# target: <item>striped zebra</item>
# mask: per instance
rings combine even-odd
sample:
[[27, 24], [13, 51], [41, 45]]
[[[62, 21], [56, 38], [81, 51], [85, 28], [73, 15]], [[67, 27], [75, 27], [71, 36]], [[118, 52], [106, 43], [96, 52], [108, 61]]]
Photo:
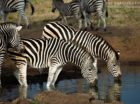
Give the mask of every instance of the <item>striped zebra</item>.
[[91, 20], [90, 22], [91, 14], [92, 13], [96, 13], [98, 20], [97, 28], [98, 30], [101, 26], [101, 21], [103, 24], [103, 28], [105, 32], [106, 30], [106, 17], [108, 16], [107, 7], [107, 0], [72, 0], [75, 1], [79, 1], [80, 3], [83, 7], [86, 12], [85, 24], [86, 22], [87, 24], [87, 25], [91, 26]]
[[97, 78], [97, 73], [92, 63], [94, 61], [90, 54], [91, 53], [86, 52], [86, 51], [84, 48], [70, 42], [67, 42], [63, 40], [53, 38], [53, 39], [44, 40], [42, 39], [28, 39], [22, 40], [22, 41], [24, 45], [25, 49], [23, 53], [19, 53], [10, 51], [9, 52], [12, 58], [15, 62], [16, 64], [17, 70], [15, 73], [15, 75], [19, 82], [21, 86], [27, 86], [27, 78], [26, 80], [27, 72], [27, 65], [30, 65], [31, 67], [38, 68], [45, 68], [49, 67], [49, 71], [47, 84], [46, 86], [48, 90], [49, 90], [53, 89], [58, 76], [62, 69], [63, 65], [64, 65], [68, 62], [70, 62], [80, 67], [81, 68], [81, 72], [84, 78], [86, 78], [88, 82], [92, 85], [96, 82], [94, 82]]
[[113, 76], [115, 80], [116, 81], [120, 81], [121, 73], [120, 67], [119, 52], [115, 51], [115, 49], [105, 40], [101, 37], [97, 35], [91, 34], [90, 32], [84, 31], [71, 31], [74, 30], [70, 27], [60, 23], [56, 22], [51, 22], [49, 23], [48, 23], [44, 26], [42, 36], [43, 39], [54, 38], [64, 39], [69, 41], [76, 42], [80, 45], [86, 48], [88, 51], [95, 59], [94, 63], [93, 63], [95, 68], [97, 69], [97, 59], [99, 58], [103, 60], [107, 63], [107, 66], [109, 71]]
[[19, 51], [23, 49], [22, 41], [21, 43], [20, 39], [21, 41], [20, 36], [18, 33], [18, 31], [20, 31], [22, 27], [23, 26], [19, 26], [13, 23], [1, 23], [0, 26], [0, 88], [1, 86], [1, 69], [5, 54], [6, 54], [7, 49], [11, 48], [15, 48], [18, 52]]
[[61, 17], [62, 15], [62, 19], [63, 23], [68, 24], [67, 21], [66, 17], [68, 16], [72, 16], [76, 18], [78, 20], [79, 24], [79, 29], [83, 28], [82, 27], [82, 18], [84, 18], [84, 15], [83, 15], [85, 11], [83, 11], [79, 2], [74, 2], [64, 3], [64, 1], [62, 0], [56, 1], [58, 0], [53, 0], [52, 7], [52, 12], [53, 12], [57, 9], [59, 12]]
[[21, 20], [21, 17], [25, 22], [27, 27], [29, 28], [29, 22], [27, 16], [25, 14], [25, 9], [28, 2], [31, 6], [32, 12], [31, 14], [35, 13], [34, 12], [34, 8], [32, 4], [29, 0], [0, 0], [0, 16], [2, 17], [2, 21], [5, 22], [7, 21], [7, 17], [8, 13], [13, 12], [14, 12], [18, 11], [19, 15], [19, 20], [18, 24], [20, 24]]

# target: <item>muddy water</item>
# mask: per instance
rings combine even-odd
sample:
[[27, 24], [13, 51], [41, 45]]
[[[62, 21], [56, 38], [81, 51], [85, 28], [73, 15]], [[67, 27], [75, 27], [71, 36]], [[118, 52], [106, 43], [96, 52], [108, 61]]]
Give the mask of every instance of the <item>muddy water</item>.
[[[111, 102], [115, 100], [123, 102], [125, 104], [140, 104], [140, 66], [128, 65], [129, 66], [125, 65], [126, 66], [122, 66], [122, 70], [123, 74], [122, 79], [122, 85], [114, 84], [112, 76], [106, 71], [102, 71], [107, 69], [105, 68], [100, 68], [102, 72], [97, 76], [99, 76], [98, 87], [98, 93], [95, 91], [94, 93], [97, 99], [103, 100], [106, 102]], [[68, 78], [61, 79], [58, 81], [56, 85], [58, 90], [69, 94], [72, 93], [82, 92], [83, 93], [88, 93], [89, 89], [89, 87], [85, 79], [81, 78], [83, 77], [75, 78], [72, 77], [67, 79]], [[3, 101], [12, 100], [20, 96], [20, 95], [24, 96], [24, 92], [27, 92], [25, 91], [20, 89], [17, 83], [15, 83], [8, 85], [9, 84], [4, 85], [4, 86], [0, 93], [0, 100]], [[46, 78], [43, 79], [43, 76], [42, 79], [44, 80], [39, 81], [34, 81], [33, 83], [29, 82], [27, 97], [29, 98], [33, 98], [36, 94], [42, 91], [46, 91], [46, 87], [45, 89], [46, 83]]]

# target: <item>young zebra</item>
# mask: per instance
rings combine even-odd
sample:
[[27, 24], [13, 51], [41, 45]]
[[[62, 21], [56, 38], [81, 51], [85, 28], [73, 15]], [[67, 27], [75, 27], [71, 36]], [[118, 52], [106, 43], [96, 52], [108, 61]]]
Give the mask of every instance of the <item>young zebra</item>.
[[91, 26], [91, 20], [90, 22], [91, 14], [92, 13], [96, 13], [97, 15], [98, 20], [97, 29], [100, 28], [101, 24], [102, 21], [103, 25], [103, 28], [105, 32], [106, 30], [106, 17], [108, 16], [107, 7], [107, 1], [105, 0], [72, 0], [75, 1], [79, 1], [83, 7], [86, 12], [86, 14], [85, 23], [90, 26]]
[[68, 16], [73, 16], [78, 20], [79, 24], [79, 29], [83, 28], [82, 27], [82, 17], [85, 16], [81, 14], [84, 14], [82, 13], [86, 11], [82, 11], [82, 9], [79, 2], [76, 2], [64, 3], [63, 0], [59, 1], [55, 0], [53, 0], [52, 7], [52, 12], [56, 12], [54, 11], [57, 9], [62, 17], [63, 22], [66, 24], [68, 24], [66, 18]]
[[22, 27], [23, 26], [19, 26], [13, 23], [4, 23], [0, 24], [0, 88], [1, 86], [1, 68], [4, 58], [5, 55], [8, 48], [14, 48], [18, 51], [22, 50], [24, 48], [22, 42], [21, 43], [20, 39], [21, 41], [20, 36], [18, 33], [18, 31], [20, 31]]
[[25, 22], [27, 27], [29, 28], [29, 23], [26, 15], [25, 14], [25, 9], [28, 2], [31, 6], [32, 12], [31, 14], [35, 13], [34, 12], [34, 8], [32, 4], [29, 0], [0, 0], [0, 14], [2, 18], [3, 23], [4, 22], [8, 21], [6, 20], [7, 18], [8, 13], [13, 12], [14, 12], [18, 11], [19, 15], [19, 20], [18, 24], [20, 24], [21, 20], [22, 17]]
[[94, 60], [93, 59], [88, 52], [85, 51], [85, 49], [79, 46], [76, 46], [76, 45], [69, 42], [66, 42], [63, 40], [53, 38], [53, 39], [44, 40], [38, 39], [28, 39], [22, 40], [23, 44], [24, 44], [25, 50], [23, 53], [18, 53], [9, 51], [9, 52], [11, 55], [16, 64], [17, 70], [15, 75], [19, 82], [21, 86], [27, 86], [27, 78], [26, 80], [27, 72], [27, 65], [30, 65], [31, 67], [38, 68], [45, 68], [49, 67], [49, 71], [47, 85], [47, 89], [49, 90], [53, 89], [58, 76], [62, 69], [63, 65], [67, 63], [68, 62], [70, 62], [77, 65], [81, 68], [81, 72], [84, 78], [86, 78], [89, 83], [93, 85], [95, 80], [97, 79], [97, 73], [92, 64]]
[[51, 23], [47, 23], [44, 27], [42, 37], [43, 39], [54, 38], [64, 39], [69, 41], [69, 40], [73, 42], [78, 42], [76, 43], [86, 48], [91, 55], [95, 58], [95, 62], [93, 63], [96, 69], [97, 69], [97, 59], [99, 58], [105, 61], [106, 61], [108, 69], [111, 73], [115, 79], [115, 81], [120, 81], [121, 72], [120, 68], [119, 53], [113, 49], [109, 43], [101, 37], [97, 35], [91, 34], [90, 32], [84, 31], [71, 31], [74, 30], [70, 27], [60, 23], [56, 22], [49, 22]]

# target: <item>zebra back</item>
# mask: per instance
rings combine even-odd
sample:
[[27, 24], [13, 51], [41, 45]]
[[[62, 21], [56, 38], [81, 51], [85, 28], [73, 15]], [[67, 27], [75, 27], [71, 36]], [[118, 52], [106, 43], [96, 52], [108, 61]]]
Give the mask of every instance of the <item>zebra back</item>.
[[57, 38], [67, 40], [71, 40], [74, 35], [75, 35], [76, 31], [75, 29], [71, 28], [68, 26], [58, 22], [51, 22], [49, 23], [48, 23], [44, 26], [42, 36], [43, 40], [44, 39], [48, 38], [46, 39], [51, 38]]
[[[80, 64], [83, 64], [88, 57], [91, 57], [91, 55], [85, 49], [78, 46], [77, 45], [70, 42], [67, 42], [63, 40], [53, 38], [53, 39], [44, 40], [40, 39], [26, 39], [22, 40], [22, 41], [24, 45], [25, 49], [23, 53], [18, 53], [10, 52], [12, 56], [16, 56], [12, 59], [19, 61], [17, 60], [21, 61], [22, 57], [25, 61], [25, 57], [29, 63], [32, 67], [39, 68], [43, 68], [48, 67], [48, 60], [53, 57], [57, 58], [57, 62], [59, 62], [63, 64], [66, 64], [67, 62], [71, 62], [79, 66], [83, 66]], [[92, 61], [94, 61], [92, 58]]]

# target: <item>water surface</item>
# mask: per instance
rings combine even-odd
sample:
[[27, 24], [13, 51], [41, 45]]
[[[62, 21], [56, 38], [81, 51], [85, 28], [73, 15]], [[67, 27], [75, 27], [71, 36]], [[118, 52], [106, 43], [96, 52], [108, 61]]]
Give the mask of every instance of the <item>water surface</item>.
[[[102, 67], [101, 66], [102, 72], [98, 74], [99, 79], [98, 84], [98, 92], [99, 93], [95, 92], [95, 95], [97, 95], [97, 98], [106, 102], [111, 102], [115, 100], [123, 102], [125, 104], [140, 104], [140, 66], [129, 65], [121, 66], [123, 75], [122, 78], [122, 85], [116, 84], [115, 85], [112, 76], [106, 71], [102, 71], [105, 70], [107, 69]], [[78, 78], [76, 78], [72, 76], [69, 78], [64, 78], [59, 80], [56, 85], [57, 89], [68, 94], [80, 92], [78, 93], [88, 93], [89, 89], [88, 83], [87, 83], [85, 79], [84, 80], [81, 76]], [[4, 86], [0, 93], [0, 101], [7, 101], [12, 100], [16, 98], [20, 95], [21, 92], [20, 92], [18, 84], [14, 84], [10, 85], [6, 84], [8, 85], [4, 85]], [[32, 99], [36, 94], [42, 91], [46, 91], [46, 80], [41, 81], [37, 80], [38, 81], [34, 81], [34, 83], [30, 82], [28, 88], [28, 92], [27, 97]], [[46, 78], [47, 80], [47, 75]]]

